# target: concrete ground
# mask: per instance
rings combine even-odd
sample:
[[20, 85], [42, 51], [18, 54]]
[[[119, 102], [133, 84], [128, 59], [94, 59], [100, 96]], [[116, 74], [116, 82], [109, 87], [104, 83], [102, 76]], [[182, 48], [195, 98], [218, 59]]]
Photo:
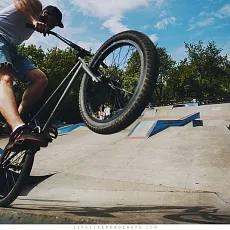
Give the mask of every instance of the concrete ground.
[[[30, 179], [29, 184], [18, 199], [7, 209], [0, 209], [0, 223], [96, 223], [119, 224], [166, 224], [181, 223], [185, 224], [204, 223], [230, 223], [230, 192], [229, 188], [230, 168], [230, 131], [225, 127], [230, 121], [219, 120], [206, 121], [204, 127], [193, 127], [189, 125], [182, 127], [171, 127], [147, 139], [128, 139], [126, 135], [130, 132], [131, 127], [117, 134], [105, 136], [96, 134], [85, 128], [80, 128], [66, 135], [61, 136], [46, 148], [37, 153]], [[0, 140], [0, 145], [4, 145], [5, 140]]]

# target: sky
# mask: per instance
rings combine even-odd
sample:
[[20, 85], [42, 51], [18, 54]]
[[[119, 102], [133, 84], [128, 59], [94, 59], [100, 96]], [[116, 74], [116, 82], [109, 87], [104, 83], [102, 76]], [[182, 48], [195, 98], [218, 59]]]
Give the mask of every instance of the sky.
[[[91, 48], [94, 52], [110, 37], [115, 34], [125, 30], [137, 30], [142, 32], [149, 36], [154, 43], [161, 47], [165, 47], [168, 53], [178, 62], [186, 57], [184, 42], [191, 43], [197, 43], [200, 39], [206, 44], [210, 41], [215, 41], [218, 48], [223, 48], [222, 55], [230, 54], [230, 0], [41, 0], [44, 7], [48, 5], [56, 5], [62, 12], [65, 29], [57, 28], [53, 30], [62, 36], [87, 49]], [[45, 50], [56, 46], [62, 49], [66, 48], [66, 44], [51, 36], [44, 37], [40, 34], [36, 32], [26, 43], [26, 45], [33, 44], [40, 46]], [[12, 2], [12, 0], [1, 0], [0, 5], [0, 10]], [[230, 61], [230, 55], [228, 57]]]

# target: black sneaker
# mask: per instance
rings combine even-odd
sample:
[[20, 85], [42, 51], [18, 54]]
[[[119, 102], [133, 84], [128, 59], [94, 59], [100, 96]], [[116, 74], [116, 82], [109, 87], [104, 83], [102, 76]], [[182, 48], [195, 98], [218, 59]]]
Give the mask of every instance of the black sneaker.
[[15, 130], [10, 136], [9, 144], [8, 145], [8, 149], [11, 151], [17, 152], [25, 150], [32, 148], [48, 147], [48, 142], [42, 134], [29, 130], [28, 126], [24, 125]]
[[[6, 123], [1, 126], [3, 127], [0, 127], [0, 135], [3, 136], [10, 136], [10, 135], [12, 131], [12, 130], [9, 124], [6, 122]], [[29, 121], [30, 119], [30, 114], [26, 114], [22, 113], [24, 114], [20, 114], [21, 119], [23, 120], [26, 125]]]

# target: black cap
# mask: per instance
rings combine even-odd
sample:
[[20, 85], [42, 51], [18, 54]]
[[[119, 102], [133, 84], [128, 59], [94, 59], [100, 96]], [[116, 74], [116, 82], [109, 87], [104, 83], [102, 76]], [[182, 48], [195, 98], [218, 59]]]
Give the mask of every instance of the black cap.
[[49, 6], [46, 7], [42, 10], [47, 10], [49, 14], [55, 16], [55, 18], [56, 18], [58, 22], [57, 26], [61, 28], [64, 28], [64, 26], [62, 22], [62, 14], [61, 12], [57, 7], [49, 5]]

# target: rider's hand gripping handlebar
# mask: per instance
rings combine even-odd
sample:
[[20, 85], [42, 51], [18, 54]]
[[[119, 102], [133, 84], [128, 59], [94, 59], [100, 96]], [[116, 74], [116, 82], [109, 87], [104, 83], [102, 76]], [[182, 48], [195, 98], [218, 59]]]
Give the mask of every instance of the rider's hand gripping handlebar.
[[[88, 56], [92, 57], [93, 55], [88, 51], [72, 42], [64, 38], [58, 34], [50, 30], [46, 32], [48, 33], [46, 34], [50, 34], [55, 36], [71, 47], [76, 50], [78, 51], [78, 55], [83, 58], [86, 56]], [[35, 25], [27, 23], [26, 24], [26, 28], [30, 28], [31, 29], [36, 30]]]

